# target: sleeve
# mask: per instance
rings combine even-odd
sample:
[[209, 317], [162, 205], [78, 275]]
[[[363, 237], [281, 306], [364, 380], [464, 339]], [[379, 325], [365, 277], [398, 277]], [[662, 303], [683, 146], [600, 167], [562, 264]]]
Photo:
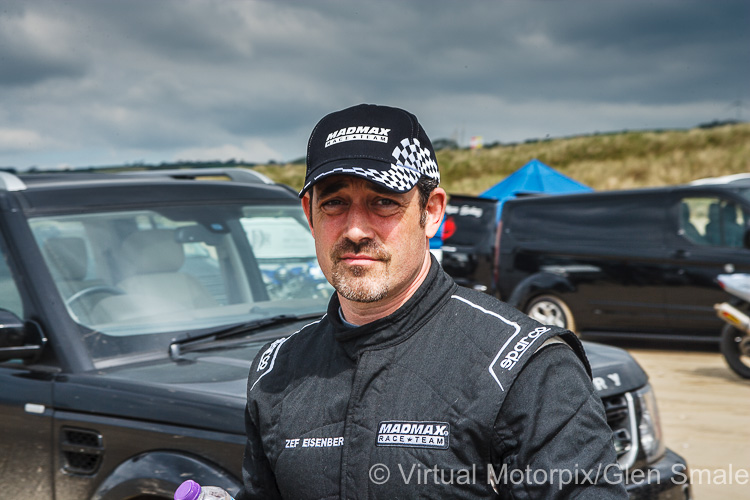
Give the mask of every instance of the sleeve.
[[607, 423], [603, 406], [581, 362], [573, 351], [566, 344], [552, 344], [537, 351], [521, 371], [508, 393], [495, 423], [492, 447], [492, 474], [501, 498], [514, 499], [591, 499], [602, 500], [628, 499], [612, 442], [612, 432]]
[[272, 345], [270, 344], [260, 350], [252, 365], [248, 382], [248, 394], [245, 412], [246, 443], [242, 468], [242, 474], [243, 486], [239, 493], [235, 496], [235, 500], [273, 500], [282, 498], [276, 481], [274, 472], [264, 450], [262, 438], [258, 425], [256, 406], [249, 390], [254, 379], [253, 375], [256, 371], [260, 356]]

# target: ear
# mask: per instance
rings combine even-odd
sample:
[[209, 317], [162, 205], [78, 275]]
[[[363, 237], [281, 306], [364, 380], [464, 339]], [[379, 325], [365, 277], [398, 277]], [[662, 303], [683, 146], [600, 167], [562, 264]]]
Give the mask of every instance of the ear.
[[311, 206], [312, 192], [312, 188], [305, 193], [301, 201], [302, 208], [304, 212], [311, 232], [314, 238], [314, 232], [312, 220]]
[[426, 230], [426, 234], [428, 238], [432, 238], [437, 232], [443, 220], [445, 212], [445, 208], [447, 203], [447, 194], [443, 188], [437, 186], [431, 193], [426, 206], [427, 215]]

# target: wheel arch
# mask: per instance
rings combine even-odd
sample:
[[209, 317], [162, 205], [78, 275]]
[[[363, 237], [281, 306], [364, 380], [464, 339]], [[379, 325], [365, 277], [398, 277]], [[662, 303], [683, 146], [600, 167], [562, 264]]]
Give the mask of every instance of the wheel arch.
[[540, 272], [529, 276], [524, 279], [516, 285], [507, 301], [507, 303], [523, 312], [533, 299], [539, 296], [547, 294], [557, 296], [564, 301], [564, 295], [575, 292], [576, 288], [568, 278], [562, 275], [546, 272]]
[[192, 479], [203, 485], [219, 486], [235, 495], [241, 486], [240, 481], [233, 475], [214, 464], [192, 455], [181, 452], [165, 450], [148, 452], [130, 458], [119, 465], [98, 487], [91, 500], [116, 500], [146, 498], [170, 500], [174, 498], [174, 492], [183, 481]]

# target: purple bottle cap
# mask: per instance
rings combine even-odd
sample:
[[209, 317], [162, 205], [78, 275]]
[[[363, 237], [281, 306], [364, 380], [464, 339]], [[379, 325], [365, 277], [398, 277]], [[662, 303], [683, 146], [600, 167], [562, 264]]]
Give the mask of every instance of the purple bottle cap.
[[201, 493], [201, 486], [196, 482], [192, 480], [187, 480], [181, 484], [175, 492], [174, 496], [174, 500], [197, 500]]

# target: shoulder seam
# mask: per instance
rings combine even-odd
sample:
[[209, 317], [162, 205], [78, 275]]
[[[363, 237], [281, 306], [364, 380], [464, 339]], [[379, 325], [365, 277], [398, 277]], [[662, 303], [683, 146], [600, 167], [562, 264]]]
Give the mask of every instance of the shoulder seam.
[[499, 314], [488, 310], [464, 298], [457, 295], [452, 295], [451, 298], [458, 300], [483, 313], [489, 315], [498, 319], [515, 329], [514, 333], [510, 336], [498, 351], [488, 368], [490, 374], [496, 382], [502, 391], [506, 391], [494, 370], [495, 365], [506, 348], [510, 343], [519, 333], [521, 329], [520, 325], [517, 323], [505, 318]]
[[264, 371], [252, 385], [248, 391], [252, 391], [255, 386], [262, 378], [273, 370], [276, 358], [283, 344], [292, 337], [307, 327], [317, 324], [324, 319], [326, 315], [322, 315], [324, 316], [313, 322], [307, 324], [303, 326], [298, 330], [286, 337], [279, 339], [273, 343], [271, 345], [262, 356], [273, 354], [268, 369]]

